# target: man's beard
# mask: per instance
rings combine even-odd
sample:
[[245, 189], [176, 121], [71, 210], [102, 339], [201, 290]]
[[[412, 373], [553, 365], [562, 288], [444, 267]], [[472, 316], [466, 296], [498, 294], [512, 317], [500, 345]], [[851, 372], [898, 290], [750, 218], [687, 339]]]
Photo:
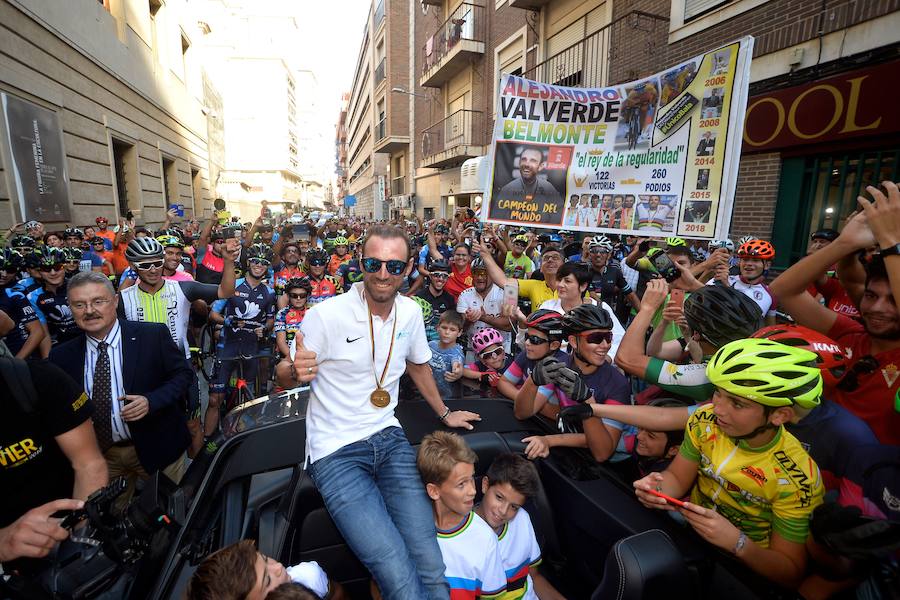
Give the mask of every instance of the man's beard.
[[371, 277], [364, 277], [363, 281], [366, 294], [373, 300], [379, 303], [383, 303], [391, 301], [396, 295], [402, 284], [402, 279], [386, 288], [377, 287], [378, 279], [375, 275]]
[[900, 322], [893, 320], [893, 326], [892, 326], [885, 330], [880, 332], [873, 332], [869, 325], [868, 319], [869, 313], [865, 313], [862, 320], [865, 329], [869, 336], [877, 339], [891, 341], [896, 341], [900, 340]]

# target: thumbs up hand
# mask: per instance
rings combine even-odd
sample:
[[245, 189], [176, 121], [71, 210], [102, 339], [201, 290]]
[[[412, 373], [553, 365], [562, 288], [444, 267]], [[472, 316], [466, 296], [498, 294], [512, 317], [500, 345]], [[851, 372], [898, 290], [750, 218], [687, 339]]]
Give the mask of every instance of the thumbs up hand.
[[303, 342], [304, 338], [303, 333], [298, 331], [295, 336], [294, 341], [295, 349], [294, 347], [293, 366], [296, 379], [301, 383], [308, 383], [315, 378], [318, 370], [316, 353], [306, 349]]

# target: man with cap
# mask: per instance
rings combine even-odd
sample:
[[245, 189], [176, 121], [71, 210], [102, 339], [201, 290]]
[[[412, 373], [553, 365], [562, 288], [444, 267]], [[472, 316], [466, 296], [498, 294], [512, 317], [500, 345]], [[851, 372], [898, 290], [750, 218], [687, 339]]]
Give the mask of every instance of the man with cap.
[[[856, 318], [860, 316], [859, 310], [837, 276], [835, 266], [833, 266], [821, 274], [818, 279], [808, 286], [807, 291], [834, 312]], [[811, 236], [808, 255], [816, 253], [829, 245], [839, 236], [839, 232], [833, 229], [821, 229], [814, 232]]]
[[446, 310], [455, 310], [456, 302], [451, 294], [444, 289], [450, 275], [450, 265], [445, 261], [441, 260], [432, 262], [427, 284], [415, 296], [426, 300], [432, 307], [432, 316], [425, 324], [427, 341], [433, 341], [438, 339], [437, 327], [441, 316]]
[[108, 219], [103, 216], [98, 216], [95, 220], [97, 227], [95, 234], [97, 236], [104, 239], [105, 249], [109, 251], [113, 250], [113, 245], [116, 233], [108, 229]]

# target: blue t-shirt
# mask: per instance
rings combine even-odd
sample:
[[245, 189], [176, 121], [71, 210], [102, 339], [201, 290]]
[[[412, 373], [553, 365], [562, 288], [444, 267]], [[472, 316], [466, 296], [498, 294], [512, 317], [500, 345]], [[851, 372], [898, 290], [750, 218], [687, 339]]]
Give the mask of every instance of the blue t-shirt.
[[447, 349], [441, 349], [439, 340], [429, 342], [429, 346], [432, 351], [432, 359], [429, 361], [439, 393], [445, 399], [459, 396], [459, 380], [456, 382], [448, 382], [444, 377], [445, 373], [452, 372], [453, 368], [453, 362], [458, 362], [461, 367], [464, 363], [464, 352], [461, 345], [457, 344]]

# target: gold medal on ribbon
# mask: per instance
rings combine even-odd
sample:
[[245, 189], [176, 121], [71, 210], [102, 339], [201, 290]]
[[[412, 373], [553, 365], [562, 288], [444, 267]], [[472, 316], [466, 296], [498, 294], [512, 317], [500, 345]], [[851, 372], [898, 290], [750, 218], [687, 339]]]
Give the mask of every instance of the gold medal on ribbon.
[[395, 313], [388, 355], [383, 369], [380, 378], [378, 377], [375, 362], [375, 351], [374, 328], [372, 314], [370, 308], [368, 311], [372, 352], [372, 359], [373, 375], [375, 376], [376, 388], [370, 395], [370, 401], [372, 405], [378, 408], [385, 408], [390, 404], [391, 398], [390, 393], [382, 387], [389, 368], [396, 332], [398, 317], [395, 303], [394, 313]]

